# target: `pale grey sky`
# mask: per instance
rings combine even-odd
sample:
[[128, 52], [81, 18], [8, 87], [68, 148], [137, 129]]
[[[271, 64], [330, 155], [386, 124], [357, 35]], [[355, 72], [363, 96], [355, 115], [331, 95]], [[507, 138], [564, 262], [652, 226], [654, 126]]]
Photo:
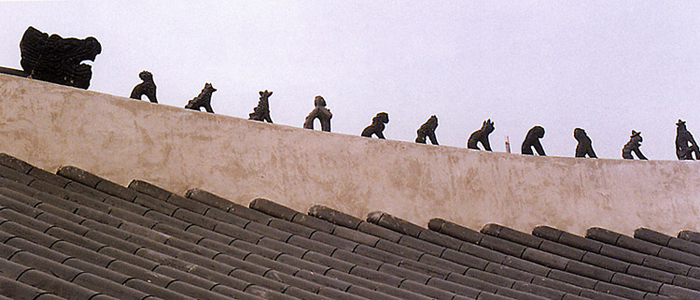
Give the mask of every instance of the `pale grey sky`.
[[511, 147], [517, 154], [527, 130], [537, 124], [547, 129], [542, 144], [549, 155], [573, 157], [576, 144], [572, 133], [575, 127], [585, 128], [599, 157], [619, 158], [632, 129], [643, 132], [642, 152], [651, 160], [675, 160], [674, 144], [676, 119], [685, 119], [689, 130], [700, 136], [700, 55], [700, 2], [692, 1], [141, 1], [81, 1], [35, 2], [1, 2], [0, 66], [19, 68], [19, 41], [28, 26], [66, 37], [97, 37], [104, 49], [93, 64], [91, 90], [128, 97], [133, 86], [139, 83], [138, 73], [143, 69], [153, 72], [161, 104], [183, 107], [209, 81], [218, 89], [211, 102], [216, 113], [245, 119], [257, 103], [258, 90], [274, 90], [270, 100], [271, 114], [275, 123], [300, 127], [312, 107], [315, 94], [323, 95], [333, 113], [332, 131], [357, 136], [377, 112], [387, 111], [391, 119], [385, 131], [386, 138], [413, 142], [416, 130], [432, 113], [439, 117], [437, 137], [441, 145], [465, 147], [468, 136], [490, 117], [496, 124], [490, 139], [494, 151], [505, 152], [504, 137], [510, 135]]

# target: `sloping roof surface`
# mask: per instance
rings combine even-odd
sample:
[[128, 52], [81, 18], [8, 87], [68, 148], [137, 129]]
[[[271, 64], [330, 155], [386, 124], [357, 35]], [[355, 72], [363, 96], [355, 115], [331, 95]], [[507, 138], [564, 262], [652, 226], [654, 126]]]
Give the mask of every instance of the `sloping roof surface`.
[[0, 155], [0, 299], [285, 299], [676, 299], [700, 299], [700, 233], [685, 231], [674, 237], [643, 228], [636, 230], [633, 237], [593, 227], [582, 237], [545, 226], [536, 227], [531, 234], [490, 223], [477, 232], [442, 219], [433, 219], [425, 228], [381, 212], [370, 213], [365, 221], [326, 207], [311, 207], [307, 215], [264, 199], [255, 199], [247, 208], [202, 190], [190, 190], [182, 197], [143, 181], [135, 180], [124, 187], [74, 167], [63, 167], [53, 174], [5, 154]]

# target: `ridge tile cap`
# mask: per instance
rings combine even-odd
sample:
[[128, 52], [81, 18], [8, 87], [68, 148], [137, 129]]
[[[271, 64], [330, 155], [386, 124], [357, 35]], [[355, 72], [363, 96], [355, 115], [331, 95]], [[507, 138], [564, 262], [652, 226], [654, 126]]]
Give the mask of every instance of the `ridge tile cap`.
[[230, 211], [228, 210], [236, 205], [226, 199], [204, 190], [196, 188], [186, 190], [185, 197], [188, 198], [193, 199], [200, 202], [220, 209], [224, 211]]
[[104, 179], [99, 182], [95, 188], [97, 190], [110, 195], [132, 202], [139, 196], [138, 192], [132, 189], [127, 188], [121, 185], [105, 179]]
[[430, 219], [428, 223], [428, 227], [429, 229], [434, 231], [439, 232], [441, 231], [442, 227], [446, 222], [446, 221], [440, 218], [432, 218], [434, 219]]
[[148, 195], [161, 200], [167, 200], [173, 193], [157, 186], [148, 182], [141, 180], [134, 179], [129, 183], [128, 188], [136, 191], [140, 193]]
[[8, 154], [4, 153], [0, 153], [0, 164], [13, 169], [19, 172], [24, 174], [28, 174], [34, 167], [34, 166], [22, 160]]
[[419, 237], [422, 231], [426, 230], [426, 229], [402, 219], [398, 218], [386, 213], [378, 211], [368, 213], [367, 221], [378, 225], [395, 231], [401, 233], [417, 238]]
[[690, 230], [681, 230], [677, 235], [678, 238], [681, 239], [691, 242], [698, 243], [700, 243], [700, 233]]
[[254, 198], [249, 204], [249, 208], [256, 210], [275, 217], [289, 221], [293, 220], [294, 218], [299, 212], [288, 207], [264, 198]]
[[542, 237], [539, 237], [516, 230], [499, 224], [493, 223], [489, 223], [482, 228], [481, 232], [487, 234], [506, 240], [522, 245], [533, 248], [539, 249], [543, 241]]
[[485, 235], [482, 233], [460, 225], [456, 223], [442, 219], [434, 219], [430, 221], [434, 224], [433, 227], [439, 226], [439, 233], [444, 234], [457, 239], [463, 241], [475, 244], [479, 243]]
[[329, 222], [309, 215], [303, 214], [297, 214], [291, 222], [327, 233], [332, 234], [336, 227], [337, 226]]
[[239, 204], [229, 200], [207, 191], [199, 189], [191, 189], [186, 192], [186, 198], [192, 199], [224, 211], [251, 221], [253, 221], [264, 224], [268, 224], [274, 217], [264, 213]]
[[104, 180], [98, 176], [81, 169], [77, 167], [71, 166], [60, 166], [56, 174], [75, 181], [81, 183], [94, 189], [100, 181]]
[[549, 240], [554, 242], [558, 242], [560, 238], [564, 231], [545, 225], [539, 225], [541, 226], [536, 226], [532, 231], [532, 235]]
[[66, 187], [72, 180], [55, 174], [47, 171], [40, 168], [35, 167], [29, 171], [28, 175], [38, 180], [44, 181], [50, 184], [52, 184], [62, 188]]
[[668, 244], [673, 237], [644, 227], [640, 227], [634, 231], [634, 238], [639, 239], [659, 245], [664, 246], [668, 246]]
[[328, 207], [320, 205], [315, 205], [310, 207], [308, 213], [310, 215], [330, 222], [334, 224], [356, 230], [363, 221], [360, 219], [350, 215]]
[[585, 237], [598, 241], [613, 245], [616, 245], [618, 240], [622, 235], [618, 233], [599, 227], [590, 227], [586, 232]]
[[497, 237], [499, 237], [499, 235], [504, 226], [500, 225], [496, 223], [488, 223], [484, 225], [480, 231], [482, 233], [491, 235]]

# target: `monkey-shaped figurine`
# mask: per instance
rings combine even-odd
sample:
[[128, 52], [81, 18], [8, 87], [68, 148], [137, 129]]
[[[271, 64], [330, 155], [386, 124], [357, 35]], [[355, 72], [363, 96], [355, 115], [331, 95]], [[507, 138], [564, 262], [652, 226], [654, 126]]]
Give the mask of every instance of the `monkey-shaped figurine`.
[[[677, 133], [675, 142], [676, 146], [676, 153], [679, 160], [687, 160], [700, 159], [700, 150], [693, 137], [691, 133], [687, 129], [684, 120], [683, 122], [680, 118], [677, 123]], [[695, 153], [695, 158], [693, 158], [693, 153]]]
[[521, 153], [525, 155], [533, 155], [532, 147], [534, 147], [537, 152], [540, 156], [546, 156], [545, 152], [541, 144], [539, 139], [544, 138], [545, 131], [543, 127], [539, 126], [533, 126], [528, 132], [525, 139], [522, 144]]
[[622, 157], [625, 159], [634, 159], [632, 153], [633, 151], [640, 160], [646, 160], [648, 159], [644, 156], [639, 148], [641, 143], [643, 140], [641, 136], [641, 132], [633, 130], [632, 131], [629, 142], [625, 144], [622, 150]]
[[370, 137], [374, 134], [380, 139], [385, 139], [383, 132], [385, 128], [385, 124], [389, 123], [389, 118], [387, 112], [382, 112], [378, 113], [373, 117], [371, 125], [370, 125], [363, 129], [361, 136], [366, 137]]
[[328, 108], [326, 108], [326, 103], [325, 99], [321, 95], [317, 95], [314, 100], [315, 107], [309, 114], [306, 118], [303, 127], [309, 129], [314, 129], [314, 121], [317, 117], [321, 123], [322, 131], [331, 132], [331, 122], [332, 114]]
[[153, 80], [152, 73], [145, 70], [139, 73], [139, 77], [143, 82], [137, 85], [133, 88], [131, 93], [130, 98], [134, 99], [141, 100], [142, 95], [146, 95], [151, 103], [158, 103], [156, 96], [156, 86]]
[[587, 154], [589, 158], [597, 158], [597, 157], [592, 147], [592, 141], [587, 135], [584, 129], [578, 128], [574, 128], [574, 137], [578, 142], [575, 153], [575, 157], [580, 158], [584, 158]]
[[204, 107], [206, 111], [210, 113], [215, 113], [211, 107], [211, 99], [213, 92], [218, 91], [209, 83], [205, 83], [204, 87], [198, 96], [188, 101], [188, 102], [185, 108], [199, 111], [201, 107]]
[[426, 144], [426, 137], [428, 137], [433, 145], [439, 145], [435, 133], [435, 131], [438, 125], [438, 120], [435, 115], [431, 115], [431, 117], [423, 124], [420, 127], [417, 131], [417, 137], [415, 142], [418, 143]]
[[259, 91], [259, 96], [260, 94], [258, 105], [254, 108], [254, 112], [249, 114], [249, 120], [263, 121], [267, 121], [269, 123], [273, 123], [271, 119], [269, 107], [269, 98], [274, 92], [266, 90], [264, 91]]
[[473, 132], [469, 137], [467, 144], [467, 148], [470, 149], [480, 150], [477, 144], [480, 142], [486, 151], [492, 151], [489, 140], [489, 135], [495, 130], [494, 123], [489, 119], [482, 123], [482, 127], [478, 130]]

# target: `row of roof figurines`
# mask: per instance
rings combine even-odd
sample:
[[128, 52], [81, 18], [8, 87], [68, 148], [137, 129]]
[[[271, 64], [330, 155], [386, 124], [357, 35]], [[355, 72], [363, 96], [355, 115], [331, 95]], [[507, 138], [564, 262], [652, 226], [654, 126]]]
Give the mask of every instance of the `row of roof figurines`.
[[[84, 39], [64, 38], [56, 34], [49, 35], [30, 26], [25, 32], [20, 43], [22, 70], [14, 70], [0, 67], [0, 72], [8, 74], [52, 82], [84, 89], [88, 88], [92, 74], [90, 65], [82, 63], [87, 60], [94, 61], [97, 55], [101, 53], [101, 44], [93, 36]], [[678, 159], [683, 160], [700, 159], [700, 150], [685, 126], [685, 122], [679, 119], [677, 124], [676, 151]], [[322, 96], [315, 96], [315, 107], [304, 122], [304, 128], [314, 129], [314, 119], [319, 119], [323, 131], [330, 131], [330, 119], [333, 117]], [[156, 88], [152, 74], [143, 70], [138, 76], [144, 81], [133, 88], [131, 98], [140, 99], [145, 94], [152, 103], [157, 103]], [[494, 131], [494, 124], [490, 119], [483, 122], [482, 128], [471, 134], [467, 143], [468, 149], [479, 149], [479, 142], [486, 151], [491, 151], [488, 135]], [[521, 153], [532, 155], [534, 150], [543, 157], [545, 153], [539, 140], [544, 136], [544, 127], [534, 126], [527, 134], [521, 148]], [[253, 113], [248, 114], [250, 119], [272, 123], [268, 99], [273, 92], [260, 90], [259, 102]], [[212, 93], [217, 90], [207, 82], [201, 93], [187, 103], [186, 108], [199, 110], [203, 107], [207, 112], [212, 113], [211, 100]], [[427, 137], [433, 145], [438, 145], [435, 130], [438, 125], [437, 117], [433, 114], [417, 131], [416, 143], [426, 143]], [[596, 157], [591, 144], [591, 140], [582, 128], [575, 128], [574, 137], [578, 141], [575, 157]], [[361, 135], [367, 137], [374, 135], [384, 140], [383, 130], [389, 121], [387, 112], [380, 112], [373, 118], [372, 123], [363, 130]], [[640, 159], [647, 160], [639, 148], [642, 141], [640, 133], [633, 130], [629, 142], [623, 146], [622, 157], [626, 159], [633, 159], [632, 152]]]
[[[679, 119], [677, 124], [676, 153], [679, 160], [693, 160], [693, 153], [695, 153], [695, 159], [700, 159], [700, 151], [692, 135], [687, 129], [684, 121]], [[319, 119], [323, 131], [330, 132], [332, 114], [326, 106], [326, 100], [318, 94], [314, 100], [315, 107], [306, 117], [303, 127], [309, 129], [314, 129], [314, 120]], [[533, 148], [541, 157], [546, 155], [540, 139], [544, 137], [545, 131], [542, 126], [534, 126], [529, 130], [521, 147], [521, 153], [525, 155], [534, 155]], [[478, 146], [479, 142], [486, 151], [491, 151], [489, 136], [495, 129], [494, 122], [489, 119], [484, 121], [481, 128], [470, 135], [467, 144], [467, 148], [481, 150]], [[146, 95], [151, 102], [157, 103], [156, 88], [151, 72], [143, 71], [138, 76], [144, 81], [133, 88], [130, 98], [141, 100], [142, 96]], [[259, 92], [260, 97], [257, 105], [249, 115], [249, 120], [265, 121], [272, 123], [269, 106], [269, 98], [274, 92], [266, 90]], [[199, 95], [187, 102], [186, 108], [196, 110], [203, 108], [210, 113], [214, 113], [211, 104], [211, 96], [216, 90], [210, 83], [206, 83]], [[592, 146], [592, 142], [583, 128], [575, 128], [573, 136], [578, 142], [575, 152], [575, 157], [582, 157], [597, 158]], [[417, 131], [417, 137], [415, 142], [425, 144], [428, 138], [433, 145], [439, 145], [435, 133], [438, 123], [437, 117], [433, 114]], [[385, 139], [383, 132], [385, 126], [389, 121], [388, 113], [380, 112], [372, 119], [372, 123], [362, 131], [361, 136], [368, 137], [375, 135], [380, 139]], [[634, 159], [632, 152], [636, 155], [638, 159], [647, 160], [639, 148], [642, 141], [641, 133], [633, 130], [629, 142], [623, 146], [622, 155], [623, 159]]]

